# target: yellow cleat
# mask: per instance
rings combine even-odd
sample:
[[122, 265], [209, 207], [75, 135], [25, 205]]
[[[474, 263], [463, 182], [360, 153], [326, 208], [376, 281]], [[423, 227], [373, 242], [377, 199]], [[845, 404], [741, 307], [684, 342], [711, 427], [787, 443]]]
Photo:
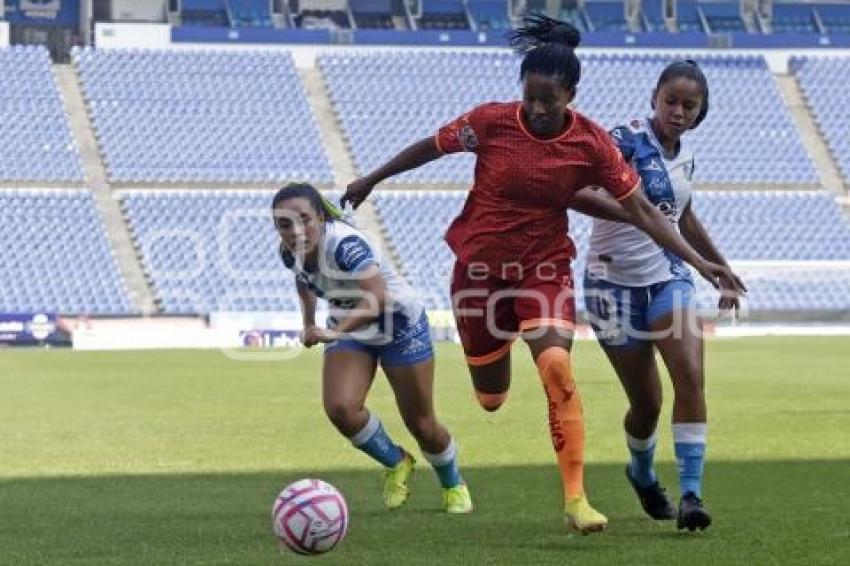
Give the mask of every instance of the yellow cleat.
[[407, 501], [409, 494], [409, 490], [408, 481], [414, 470], [414, 466], [415, 462], [414, 458], [405, 452], [402, 460], [395, 466], [385, 472], [383, 495], [383, 499], [386, 506], [390, 509], [398, 509]]
[[461, 483], [456, 486], [443, 489], [443, 500], [445, 511], [451, 514], [461, 514], [470, 513], [474, 510], [470, 494], [466, 483]]
[[567, 497], [565, 505], [565, 522], [568, 529], [578, 531], [583, 534], [586, 534], [603, 531], [607, 528], [608, 521], [605, 516], [591, 507], [585, 495], [573, 497]]

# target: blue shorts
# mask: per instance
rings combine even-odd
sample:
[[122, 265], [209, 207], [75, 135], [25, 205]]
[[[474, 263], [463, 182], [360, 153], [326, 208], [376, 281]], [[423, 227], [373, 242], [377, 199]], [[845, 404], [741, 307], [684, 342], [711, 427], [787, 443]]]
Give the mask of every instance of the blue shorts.
[[593, 278], [586, 275], [584, 280], [585, 302], [588, 319], [596, 334], [598, 340], [604, 347], [632, 347], [648, 340], [647, 334], [651, 323], [673, 311], [693, 308], [695, 301], [695, 289], [692, 279], [674, 279], [646, 286], [633, 287], [616, 284], [603, 279]]
[[343, 339], [327, 344], [324, 350], [325, 354], [339, 350], [353, 350], [363, 352], [368, 354], [380, 362], [382, 366], [408, 366], [417, 364], [433, 357], [433, 347], [430, 332], [430, 326], [426, 315], [424, 311], [415, 323], [405, 317], [394, 317], [395, 325], [393, 329], [393, 340], [386, 344], [374, 345], [351, 339]]

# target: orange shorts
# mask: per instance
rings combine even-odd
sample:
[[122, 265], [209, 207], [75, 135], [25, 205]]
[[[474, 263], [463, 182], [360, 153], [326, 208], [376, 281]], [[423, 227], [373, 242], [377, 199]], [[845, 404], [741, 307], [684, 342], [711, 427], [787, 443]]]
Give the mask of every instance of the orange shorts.
[[570, 265], [547, 264], [527, 274], [522, 280], [512, 281], [478, 273], [457, 261], [454, 267], [451, 289], [453, 310], [459, 335], [469, 365], [485, 365], [501, 358], [508, 352], [518, 333], [542, 326], [547, 326], [574, 329], [576, 316], [574, 291]]

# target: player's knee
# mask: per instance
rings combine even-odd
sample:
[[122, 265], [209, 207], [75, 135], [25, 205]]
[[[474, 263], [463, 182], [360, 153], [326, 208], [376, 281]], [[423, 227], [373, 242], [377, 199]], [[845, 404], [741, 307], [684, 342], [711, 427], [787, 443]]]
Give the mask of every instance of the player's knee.
[[545, 385], [554, 385], [563, 388], [570, 388], [574, 387], [570, 356], [568, 351], [560, 347], [549, 347], [537, 356], [536, 364], [540, 375]]
[[438, 424], [436, 418], [432, 415], [413, 415], [405, 418], [405, 424], [412, 435], [419, 441], [430, 442], [438, 433]]
[[475, 394], [480, 405], [485, 411], [492, 412], [498, 410], [503, 405], [507, 398], [507, 392], [497, 393], [490, 393], [478, 391], [476, 389]]
[[347, 403], [341, 400], [329, 400], [324, 403], [325, 412], [328, 418], [336, 428], [346, 434], [352, 433], [353, 429], [356, 428], [356, 422], [359, 411], [353, 404]]
[[703, 397], [704, 385], [703, 368], [701, 362], [689, 360], [676, 368], [674, 379], [674, 387], [676, 395], [696, 399]]

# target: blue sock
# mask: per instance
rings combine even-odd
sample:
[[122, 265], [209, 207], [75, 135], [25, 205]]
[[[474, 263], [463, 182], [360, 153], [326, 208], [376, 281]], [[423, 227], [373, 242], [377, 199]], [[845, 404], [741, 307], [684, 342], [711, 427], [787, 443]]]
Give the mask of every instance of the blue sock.
[[352, 443], [356, 447], [386, 467], [393, 467], [401, 461], [404, 455], [402, 449], [393, 442], [384, 429], [380, 421], [374, 414], [370, 413], [369, 419], [363, 429], [350, 439]]
[[629, 470], [630, 475], [639, 486], [643, 487], [647, 487], [655, 483], [657, 480], [653, 465], [657, 438], [657, 434], [654, 430], [648, 439], [639, 439], [626, 433], [626, 437], [627, 445], [631, 455]]
[[451, 438], [447, 447], [442, 453], [434, 455], [422, 452], [425, 458], [433, 467], [443, 488], [449, 488], [457, 486], [463, 481], [460, 474], [457, 462], [457, 451], [456, 444], [453, 438]]
[[684, 497], [689, 491], [701, 498], [701, 486], [703, 473], [707, 426], [706, 423], [674, 423], [672, 427], [676, 457], [679, 471], [681, 493]]

